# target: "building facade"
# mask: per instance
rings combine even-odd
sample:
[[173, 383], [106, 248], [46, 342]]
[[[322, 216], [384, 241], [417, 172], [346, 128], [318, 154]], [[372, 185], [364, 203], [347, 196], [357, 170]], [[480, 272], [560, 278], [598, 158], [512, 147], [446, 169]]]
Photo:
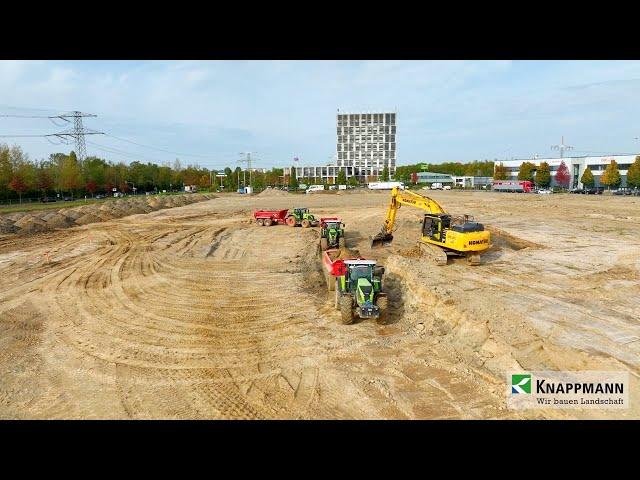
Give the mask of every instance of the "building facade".
[[457, 176], [446, 174], [431, 172], [419, 172], [416, 174], [418, 183], [432, 184], [433, 183], [441, 183], [444, 185], [449, 185], [453, 187], [457, 187], [471, 189], [481, 189], [491, 184], [493, 179], [492, 177], [475, 176]]
[[534, 164], [538, 166], [543, 162], [548, 163], [550, 167], [551, 179], [551, 186], [556, 186], [555, 176], [561, 161], [565, 162], [571, 176], [569, 188], [583, 188], [583, 184], [579, 181], [588, 166], [593, 174], [595, 182], [595, 186], [603, 186], [600, 179], [606, 168], [611, 162], [611, 160], [615, 160], [622, 179], [621, 186], [625, 187], [627, 171], [635, 159], [636, 155], [617, 155], [615, 156], [596, 156], [556, 158], [516, 160], [496, 162], [494, 166], [503, 165], [507, 170], [508, 180], [516, 180], [518, 175], [521, 164], [526, 161]]
[[395, 174], [397, 154], [397, 113], [393, 113], [338, 113], [336, 119], [336, 132], [337, 136], [336, 149], [336, 165], [343, 167], [352, 167], [356, 176], [362, 181], [368, 181], [368, 177], [379, 177], [386, 165], [391, 176]]
[[300, 181], [303, 179], [307, 180], [313, 184], [318, 184], [322, 183], [335, 184], [337, 183], [337, 177], [340, 170], [344, 170], [347, 180], [351, 177], [355, 175], [354, 168], [352, 167], [332, 165], [325, 165], [323, 166], [311, 166], [295, 167], [297, 180]]
[[428, 184], [435, 183], [441, 183], [444, 185], [453, 185], [454, 181], [452, 175], [432, 172], [418, 172], [417, 175], [418, 183], [424, 183]]

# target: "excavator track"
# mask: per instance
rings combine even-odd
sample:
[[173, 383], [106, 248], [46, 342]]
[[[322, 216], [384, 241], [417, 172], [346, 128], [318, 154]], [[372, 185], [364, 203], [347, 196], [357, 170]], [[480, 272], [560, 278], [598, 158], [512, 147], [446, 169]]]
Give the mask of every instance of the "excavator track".
[[447, 264], [447, 255], [445, 250], [439, 247], [426, 243], [418, 241], [418, 244], [423, 255], [425, 256], [436, 265], [443, 266]]

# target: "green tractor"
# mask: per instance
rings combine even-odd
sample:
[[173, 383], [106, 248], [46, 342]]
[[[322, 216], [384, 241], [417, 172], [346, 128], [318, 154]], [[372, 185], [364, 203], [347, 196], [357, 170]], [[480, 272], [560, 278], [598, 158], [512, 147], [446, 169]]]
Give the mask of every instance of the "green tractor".
[[309, 208], [295, 208], [286, 216], [286, 224], [292, 227], [299, 226], [306, 228], [313, 226], [317, 226], [318, 222], [315, 218], [313, 214], [309, 213]]
[[334, 306], [341, 312], [341, 323], [346, 324], [351, 324], [356, 316], [362, 319], [367, 318], [372, 318], [380, 322], [384, 321], [387, 309], [387, 297], [382, 288], [382, 276], [384, 272], [384, 267], [376, 267], [376, 262], [372, 260], [348, 259], [344, 261], [343, 274], [336, 277], [335, 300]]
[[344, 225], [339, 218], [333, 217], [329, 218], [320, 218], [320, 242], [321, 250], [324, 251], [330, 248], [342, 248], [345, 246], [344, 229]]

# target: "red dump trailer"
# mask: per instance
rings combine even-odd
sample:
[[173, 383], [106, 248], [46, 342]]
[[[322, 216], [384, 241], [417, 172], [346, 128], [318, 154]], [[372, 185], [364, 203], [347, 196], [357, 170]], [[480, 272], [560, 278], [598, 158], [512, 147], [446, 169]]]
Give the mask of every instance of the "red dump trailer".
[[253, 215], [256, 220], [256, 223], [261, 226], [270, 226], [273, 224], [277, 224], [279, 223], [284, 224], [288, 212], [288, 208], [283, 210], [258, 210], [253, 212]]

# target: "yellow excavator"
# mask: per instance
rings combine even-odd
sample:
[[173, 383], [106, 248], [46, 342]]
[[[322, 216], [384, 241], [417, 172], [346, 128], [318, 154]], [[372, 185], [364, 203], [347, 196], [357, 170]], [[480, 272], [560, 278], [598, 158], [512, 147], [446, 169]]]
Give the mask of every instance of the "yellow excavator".
[[393, 239], [393, 229], [397, 212], [402, 205], [407, 205], [426, 210], [422, 225], [422, 232], [418, 243], [423, 253], [430, 257], [438, 265], [446, 265], [448, 256], [466, 256], [470, 265], [480, 265], [480, 253], [490, 248], [490, 232], [485, 230], [483, 225], [476, 222], [469, 216], [454, 217], [448, 214], [439, 203], [432, 199], [407, 190], [400, 190], [395, 186], [391, 193], [391, 200], [387, 210], [386, 218], [381, 231], [372, 240], [372, 248], [378, 247], [390, 244]]

